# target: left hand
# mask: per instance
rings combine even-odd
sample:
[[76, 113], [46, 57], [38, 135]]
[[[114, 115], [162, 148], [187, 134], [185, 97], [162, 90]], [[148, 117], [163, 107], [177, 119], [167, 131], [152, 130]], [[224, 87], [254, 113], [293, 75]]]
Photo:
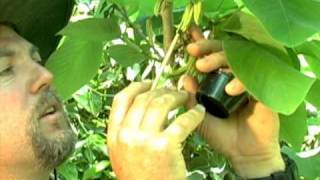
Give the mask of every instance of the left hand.
[[188, 93], [164, 89], [149, 91], [151, 84], [150, 82], [143, 82], [141, 83], [133, 83], [116, 95], [114, 99], [110, 116], [108, 130], [108, 149], [113, 169], [119, 180], [158, 180], [162, 179], [169, 180], [181, 180], [186, 179], [186, 169], [184, 160], [182, 154], [182, 149], [181, 144], [186, 138], [197, 126], [203, 120], [205, 113], [204, 109], [201, 105], [196, 106], [180, 116], [176, 119], [165, 129], [163, 127], [169, 111], [177, 107], [186, 103], [188, 99]]
[[[269, 176], [271, 173], [284, 170], [285, 166], [280, 153], [279, 136], [279, 115], [258, 101], [251, 99], [248, 103], [241, 107], [230, 115], [227, 119], [221, 119], [206, 113], [205, 118], [197, 130], [205, 139], [212, 148], [228, 157], [236, 173], [244, 178], [255, 178]], [[221, 42], [216, 40], [208, 40], [204, 38], [200, 29], [194, 27], [189, 30], [195, 42], [188, 45], [187, 49], [189, 54], [197, 58], [196, 67], [199, 71], [206, 73], [222, 68], [225, 70], [231, 71], [228, 67], [228, 60], [222, 48]], [[225, 91], [228, 95], [233, 96], [239, 95], [245, 92], [245, 87], [239, 79], [235, 78], [225, 86]], [[184, 76], [184, 89], [194, 94], [197, 92], [199, 86], [196, 80], [189, 76]], [[193, 96], [193, 102], [197, 102]]]

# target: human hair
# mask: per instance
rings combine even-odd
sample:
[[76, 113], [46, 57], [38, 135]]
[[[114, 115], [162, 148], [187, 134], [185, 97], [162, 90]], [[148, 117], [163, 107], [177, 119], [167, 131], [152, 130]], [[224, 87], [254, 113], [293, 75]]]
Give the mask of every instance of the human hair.
[[18, 28], [14, 23], [7, 21], [0, 21], [0, 27], [1, 25], [6, 26], [12, 29], [13, 30], [18, 34], [20, 34], [20, 32]]

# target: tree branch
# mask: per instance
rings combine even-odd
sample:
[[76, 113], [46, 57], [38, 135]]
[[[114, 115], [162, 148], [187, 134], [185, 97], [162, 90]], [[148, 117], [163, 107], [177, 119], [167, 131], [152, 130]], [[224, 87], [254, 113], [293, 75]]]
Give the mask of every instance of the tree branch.
[[169, 48], [174, 37], [174, 29], [173, 10], [173, 1], [171, 0], [163, 0], [163, 2], [161, 8], [161, 15], [163, 27], [163, 39], [165, 52], [167, 52]]

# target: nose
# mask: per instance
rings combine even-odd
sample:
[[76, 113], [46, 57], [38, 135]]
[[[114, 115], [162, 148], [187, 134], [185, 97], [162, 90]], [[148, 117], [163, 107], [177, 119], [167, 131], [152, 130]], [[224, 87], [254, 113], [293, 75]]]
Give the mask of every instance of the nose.
[[35, 74], [34, 80], [31, 86], [31, 93], [36, 94], [42, 91], [48, 90], [50, 87], [52, 83], [53, 79], [53, 74], [47, 70], [47, 69], [42, 66], [38, 64], [37, 63], [33, 73]]

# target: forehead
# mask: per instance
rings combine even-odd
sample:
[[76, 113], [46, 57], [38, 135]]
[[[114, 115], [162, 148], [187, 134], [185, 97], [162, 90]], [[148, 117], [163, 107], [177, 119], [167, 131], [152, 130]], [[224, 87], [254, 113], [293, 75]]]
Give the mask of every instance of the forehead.
[[27, 49], [32, 46], [31, 44], [15, 32], [14, 30], [7, 26], [1, 25], [0, 26], [0, 48], [20, 49], [23, 48], [23, 49]]

